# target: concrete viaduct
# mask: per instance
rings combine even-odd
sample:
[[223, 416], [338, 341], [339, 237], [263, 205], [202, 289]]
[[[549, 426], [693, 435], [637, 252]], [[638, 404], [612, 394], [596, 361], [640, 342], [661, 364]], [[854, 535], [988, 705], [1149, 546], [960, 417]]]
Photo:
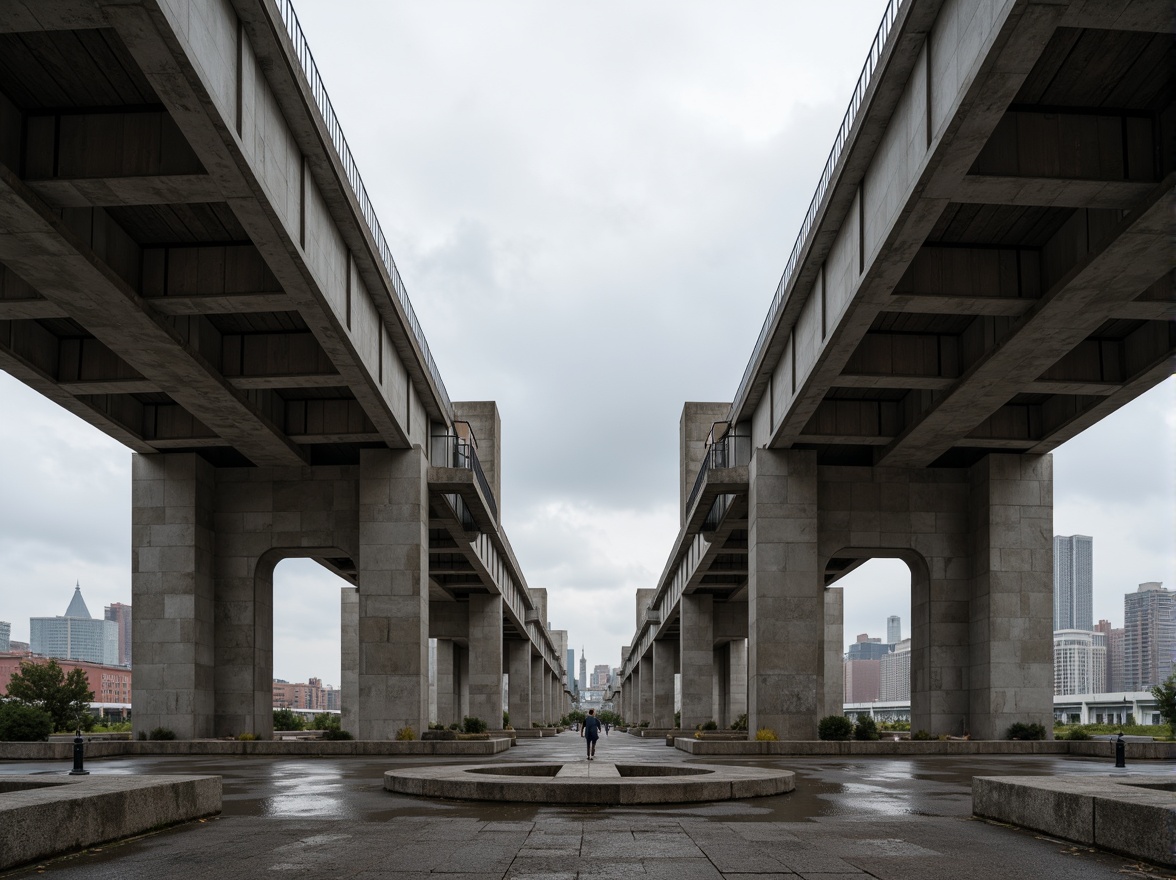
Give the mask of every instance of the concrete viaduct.
[[[133, 450], [134, 725], [139, 732], [163, 725], [182, 738], [271, 733], [273, 570], [283, 557], [311, 557], [353, 585], [342, 590], [343, 725], [361, 739], [387, 739], [407, 725], [419, 733], [428, 721], [431, 686], [442, 723], [470, 713], [500, 727], [506, 673], [513, 724], [555, 720], [568, 710], [563, 667], [567, 637], [548, 629], [546, 591], [528, 588], [500, 521], [500, 425], [493, 402], [451, 403], [289, 0], [6, 0], [0, 7], [0, 367]], [[436, 677], [429, 681], [429, 638], [437, 638]]]
[[657, 584], [637, 593], [636, 632], [623, 650], [618, 701], [625, 718], [672, 728], [678, 675], [682, 729], [714, 719], [722, 728], [747, 711], [750, 728], [771, 727], [781, 739], [815, 739], [818, 718], [841, 711], [842, 591], [831, 585], [869, 557], [897, 557], [909, 564], [912, 580], [911, 725], [931, 731], [998, 739], [1014, 721], [1052, 722], [1052, 449], [1170, 375], [1176, 353], [1173, 186], [1176, 173], [1176, 48], [1168, 0], [891, 0], [733, 402], [685, 404], [681, 424], [681, 529]]

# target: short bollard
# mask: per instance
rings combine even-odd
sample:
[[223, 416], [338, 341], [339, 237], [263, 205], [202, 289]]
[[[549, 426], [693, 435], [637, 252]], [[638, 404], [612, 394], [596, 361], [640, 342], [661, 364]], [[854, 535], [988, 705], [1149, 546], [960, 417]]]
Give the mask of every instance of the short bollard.
[[85, 770], [83, 766], [84, 752], [84, 741], [79, 728], [74, 739], [73, 760], [73, 768], [68, 775], [89, 775], [89, 771]]
[[1115, 768], [1125, 768], [1125, 745], [1122, 732], [1120, 733], [1115, 743]]

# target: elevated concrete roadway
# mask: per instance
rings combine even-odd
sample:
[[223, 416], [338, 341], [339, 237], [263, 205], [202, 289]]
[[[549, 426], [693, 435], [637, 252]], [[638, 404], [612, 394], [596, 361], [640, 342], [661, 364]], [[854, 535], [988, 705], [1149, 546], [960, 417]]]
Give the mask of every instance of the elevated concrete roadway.
[[343, 591], [344, 713], [355, 735], [385, 739], [405, 725], [419, 731], [429, 719], [429, 638], [439, 638], [437, 664], [446, 676], [437, 701], [444, 722], [472, 713], [499, 727], [504, 673], [510, 675], [510, 704], [517, 723], [551, 721], [567, 711], [562, 653], [548, 626], [545, 595], [529, 589], [499, 521], [499, 424], [493, 402], [452, 404], [289, 0], [51, 0], [14, 0], [0, 4], [0, 367], [138, 453], [134, 470], [135, 723], [138, 728], [169, 727], [182, 737], [271, 732], [273, 566], [288, 556], [312, 557], [356, 586]]
[[672, 723], [674, 675], [680, 677], [682, 726], [714, 720], [725, 726], [742, 713], [786, 739], [814, 738], [818, 718], [841, 707], [841, 596], [835, 581], [870, 557], [901, 557], [912, 570], [912, 710], [916, 729], [995, 738], [1013, 721], [1051, 722], [1052, 469], [1048, 452], [1170, 375], [1176, 362], [1176, 252], [1173, 248], [1176, 168], [1176, 48], [1170, 4], [1153, 0], [1030, 2], [1026, 0], [891, 0], [733, 403], [686, 404], [681, 431], [682, 528], [655, 589], [638, 595], [637, 630], [622, 654], [622, 714], [657, 727]]

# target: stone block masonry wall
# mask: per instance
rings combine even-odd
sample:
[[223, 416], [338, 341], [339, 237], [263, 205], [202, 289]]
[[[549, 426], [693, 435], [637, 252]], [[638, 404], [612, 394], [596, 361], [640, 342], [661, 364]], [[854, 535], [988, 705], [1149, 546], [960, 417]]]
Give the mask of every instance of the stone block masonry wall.
[[760, 449], [755, 450], [750, 466], [748, 595], [749, 617], [748, 680], [748, 717], [754, 728], [770, 727], [783, 739], [814, 739], [817, 719], [826, 713], [823, 675], [825, 606], [821, 573], [818, 562], [818, 504], [816, 455], [809, 451]]
[[214, 648], [213, 513], [215, 480], [213, 468], [193, 453], [161, 456], [134, 455], [132, 474], [132, 603], [136, 608], [132, 626], [136, 665], [133, 683], [134, 727], [136, 734], [162, 726], [170, 728], [181, 738], [207, 737], [213, 735], [214, 693]]
[[971, 529], [974, 542], [969, 623], [971, 650], [970, 676], [971, 682], [970, 719], [974, 732], [985, 738], [1000, 738], [1012, 722], [1037, 722], [1050, 729], [1052, 719], [1052, 700], [1041, 700], [1042, 693], [1051, 694], [1053, 680], [1052, 611], [1053, 590], [1052, 575], [1052, 456], [990, 455], [971, 469]]
[[264, 738], [272, 735], [272, 685], [273, 571], [278, 562], [288, 557], [349, 558], [357, 565], [359, 588], [343, 588], [341, 647], [344, 725], [360, 739], [389, 739], [404, 725], [419, 732], [428, 721], [428, 505], [427, 462], [419, 449], [403, 451], [363, 450], [359, 467], [215, 468], [193, 453], [136, 455], [133, 467], [133, 601], [140, 605], [132, 624], [137, 654], [133, 693], [135, 733], [162, 726], [184, 739], [252, 733]]
[[428, 725], [428, 511], [427, 461], [419, 448], [410, 450], [361, 450], [359, 502], [359, 581], [360, 603], [359, 650], [359, 698], [362, 709], [357, 735], [358, 739], [391, 739], [402, 727], [411, 727], [417, 734]]

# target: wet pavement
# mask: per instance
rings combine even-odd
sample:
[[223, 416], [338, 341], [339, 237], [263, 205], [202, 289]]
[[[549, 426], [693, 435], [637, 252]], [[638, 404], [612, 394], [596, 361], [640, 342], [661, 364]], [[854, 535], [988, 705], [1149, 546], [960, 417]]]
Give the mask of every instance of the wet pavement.
[[[708, 804], [631, 808], [439, 801], [394, 794], [382, 789], [382, 772], [396, 766], [475, 763], [467, 758], [258, 758], [248, 757], [122, 758], [86, 762], [93, 774], [216, 774], [225, 778], [222, 816], [25, 868], [3, 877], [102, 878], [227, 878], [267, 876], [333, 878], [571, 880], [593, 877], [767, 880], [779, 878], [1033, 878], [1173, 877], [1170, 873], [1120, 857], [971, 817], [971, 776], [1107, 773], [1107, 761], [1056, 757], [692, 758], [657, 741], [614, 734], [600, 740], [598, 756], [609, 762], [701, 763], [775, 767], [796, 772], [796, 791], [781, 796]], [[583, 759], [583, 739], [567, 732], [553, 739], [523, 740], [512, 750], [476, 763], [563, 762]], [[69, 767], [25, 762], [0, 763], [0, 773], [60, 773]], [[1138, 762], [1125, 773], [1171, 772], [1172, 765]]]

